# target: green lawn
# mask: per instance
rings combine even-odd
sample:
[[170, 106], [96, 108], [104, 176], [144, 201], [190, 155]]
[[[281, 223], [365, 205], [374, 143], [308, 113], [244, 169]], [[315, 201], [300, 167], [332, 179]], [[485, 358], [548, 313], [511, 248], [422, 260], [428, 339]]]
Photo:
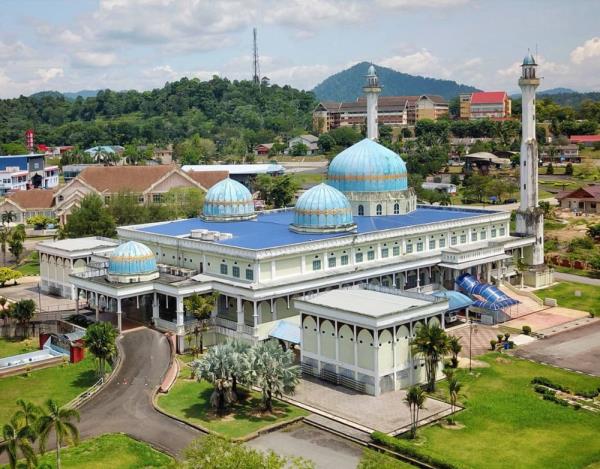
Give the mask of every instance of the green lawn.
[[[123, 434], [107, 434], [99, 437], [83, 441], [79, 445], [63, 449], [61, 453], [61, 467], [65, 469], [73, 468], [100, 469], [108, 468], [117, 469], [160, 468], [175, 467], [173, 459], [169, 456], [155, 450], [148, 445], [131, 438]], [[47, 453], [39, 459], [39, 467], [56, 467], [56, 456], [54, 451]]]
[[[34, 351], [38, 349], [38, 341], [34, 338], [26, 339], [24, 340], [20, 338], [14, 339], [0, 338], [0, 358], [8, 357], [14, 355]], [[0, 381], [0, 390], [2, 386]]]
[[239, 438], [273, 424], [309, 414], [302, 409], [276, 400], [274, 406], [275, 415], [263, 414], [258, 412], [261, 406], [261, 399], [259, 394], [254, 392], [245, 400], [235, 405], [232, 413], [224, 417], [219, 417], [214, 414], [209, 403], [213, 388], [211, 384], [205, 381], [199, 382], [180, 377], [167, 395], [160, 396], [158, 402], [160, 407], [169, 413], [210, 430], [231, 438]]
[[[551, 287], [536, 291], [535, 294], [542, 299], [549, 297], [557, 300], [559, 306], [576, 309], [593, 313], [595, 315], [600, 315], [600, 287], [581, 283], [567, 282], [561, 282]], [[580, 296], [575, 296], [575, 291], [581, 291]]]
[[[456, 415], [455, 420], [465, 428], [449, 429], [434, 425], [421, 429], [416, 444], [422, 452], [464, 468], [479, 468], [483, 469], [512, 467], [525, 468], [589, 468], [591, 464], [600, 462], [600, 416], [570, 407], [563, 407], [549, 401], [544, 401], [533, 391], [530, 381], [534, 376], [543, 376], [572, 389], [591, 390], [600, 386], [600, 379], [574, 373], [495, 353], [491, 353], [480, 358], [490, 364], [490, 368], [478, 368], [473, 376], [465, 370], [458, 370], [458, 378], [463, 384], [459, 399], [467, 408]], [[443, 393], [444, 382], [440, 387]]]
[[301, 188], [308, 185], [316, 185], [321, 183], [325, 181], [326, 175], [323, 173], [292, 173], [291, 175], [293, 180], [297, 182]]
[[19, 266], [14, 268], [16, 270], [20, 272], [25, 276], [31, 276], [40, 275], [40, 266], [39, 261], [30, 260], [23, 264]]
[[395, 457], [380, 453], [380, 452], [368, 449], [365, 449], [359, 464], [358, 469], [413, 469], [417, 467], [397, 459]]
[[8, 421], [16, 409], [16, 400], [20, 398], [41, 405], [49, 398], [56, 400], [60, 405], [64, 405], [95, 383], [97, 379], [93, 358], [88, 355], [84, 360], [77, 364], [60, 365], [53, 367], [31, 372], [29, 377], [23, 375], [8, 377], [0, 379], [0, 425]]

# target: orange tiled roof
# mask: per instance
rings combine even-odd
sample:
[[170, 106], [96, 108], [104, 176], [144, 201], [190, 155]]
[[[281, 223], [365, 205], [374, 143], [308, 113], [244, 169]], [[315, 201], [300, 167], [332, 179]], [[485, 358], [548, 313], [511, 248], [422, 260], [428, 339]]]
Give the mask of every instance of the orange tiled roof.
[[207, 189], [208, 189], [221, 180], [226, 179], [229, 175], [228, 171], [192, 171], [185, 173], [190, 177], [200, 184], [202, 186]]
[[37, 208], [42, 209], [50, 208], [53, 206], [54, 190], [36, 189], [30, 190], [22, 190], [16, 191], [8, 196], [7, 198], [23, 209], [33, 209]]
[[159, 180], [172, 170], [178, 167], [175, 165], [158, 165], [154, 166], [95, 166], [89, 167], [80, 173], [78, 177], [100, 192], [115, 193], [126, 191], [141, 193], [148, 189]]

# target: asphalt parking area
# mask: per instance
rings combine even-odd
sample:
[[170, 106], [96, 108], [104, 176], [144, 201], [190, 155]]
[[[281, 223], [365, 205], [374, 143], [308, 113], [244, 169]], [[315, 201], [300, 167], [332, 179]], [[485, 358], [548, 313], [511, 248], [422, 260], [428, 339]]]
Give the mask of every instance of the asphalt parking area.
[[579, 371], [600, 377], [600, 319], [588, 325], [557, 334], [545, 339], [539, 340], [521, 347], [515, 352], [517, 356], [532, 359], [539, 362], [551, 364], [563, 368]]

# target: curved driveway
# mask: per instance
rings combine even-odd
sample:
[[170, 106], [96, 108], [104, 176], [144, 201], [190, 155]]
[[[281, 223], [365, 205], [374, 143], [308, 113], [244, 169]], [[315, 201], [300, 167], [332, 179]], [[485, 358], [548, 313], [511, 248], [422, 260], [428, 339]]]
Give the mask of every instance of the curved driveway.
[[100, 392], [80, 408], [81, 421], [79, 425], [81, 439], [112, 432], [122, 432], [149, 443], [158, 449], [176, 456], [181, 455], [186, 446], [195, 438], [203, 434], [199, 431], [157, 412], [152, 405], [152, 395], [160, 384], [169, 365], [170, 355], [170, 347], [165, 336], [153, 330], [144, 328], [125, 333], [121, 339], [122, 364], [116, 375], [112, 379]]

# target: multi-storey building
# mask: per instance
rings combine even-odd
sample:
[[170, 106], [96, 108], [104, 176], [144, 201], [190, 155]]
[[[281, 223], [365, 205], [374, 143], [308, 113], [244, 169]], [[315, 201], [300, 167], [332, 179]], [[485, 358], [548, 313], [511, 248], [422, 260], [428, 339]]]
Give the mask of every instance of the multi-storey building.
[[[51, 189], [58, 186], [59, 182], [59, 174], [58, 166], [45, 166], [45, 154], [32, 154], [23, 155], [10, 155], [0, 156], [0, 171], [2, 184], [0, 189], [3, 194], [11, 190], [19, 190], [37, 188]], [[25, 181], [22, 180], [24, 175]]]
[[471, 94], [466, 94], [460, 95], [460, 117], [463, 119], [480, 119], [484, 118], [495, 119], [503, 119], [511, 116], [511, 100], [505, 91], [495, 91], [493, 92], [475, 92]]

